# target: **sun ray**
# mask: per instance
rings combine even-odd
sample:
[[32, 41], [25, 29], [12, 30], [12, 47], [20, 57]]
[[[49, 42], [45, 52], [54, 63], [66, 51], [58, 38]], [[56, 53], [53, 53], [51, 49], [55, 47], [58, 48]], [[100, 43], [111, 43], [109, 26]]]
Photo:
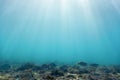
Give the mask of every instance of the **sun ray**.
[[[97, 54], [94, 52], [102, 53], [106, 53], [101, 55], [101, 58], [107, 54], [105, 49], [109, 48], [108, 52], [112, 51], [111, 55], [115, 55], [113, 53], [117, 53], [117, 49], [116, 52], [113, 47], [114, 42], [110, 41], [108, 33], [109, 34], [111, 34], [108, 29], [112, 26], [111, 25], [119, 27], [118, 18], [112, 18], [115, 17], [120, 17], [119, 15], [114, 15], [119, 13], [120, 13], [120, 1], [118, 0], [112, 0], [108, 1], [104, 0], [64, 0], [29, 0], [25, 1], [21, 0], [22, 1], [16, 0], [11, 1], [7, 0], [4, 0], [3, 5], [0, 5], [3, 8], [0, 8], [0, 37], [2, 36], [0, 44], [2, 44], [2, 50], [3, 56], [6, 55], [9, 57], [10, 55], [14, 55], [16, 54], [12, 52], [21, 53], [20, 55], [24, 56], [25, 51], [26, 52], [25, 56], [32, 56], [33, 55], [32, 51], [33, 52], [37, 53], [34, 55], [40, 55], [45, 56], [40, 58], [44, 59], [46, 55], [50, 54], [54, 56], [55, 57], [67, 55], [67, 57], [72, 58], [74, 57], [72, 56], [77, 54], [79, 59], [79, 56], [95, 57], [94, 55], [100, 55], [102, 54]], [[88, 52], [91, 52], [91, 56], [88, 56], [87, 49], [89, 49]], [[110, 19], [114, 19], [115, 21], [110, 20]], [[112, 35], [116, 36], [117, 35], [113, 34]], [[112, 29], [114, 29], [113, 26]], [[116, 12], [111, 12], [114, 11]], [[112, 21], [111, 23], [109, 22]], [[1, 42], [3, 41], [4, 43]], [[15, 49], [16, 51], [13, 50]]]
[[118, 0], [111, 0], [112, 3], [114, 7], [119, 13], [120, 15], [120, 1]]

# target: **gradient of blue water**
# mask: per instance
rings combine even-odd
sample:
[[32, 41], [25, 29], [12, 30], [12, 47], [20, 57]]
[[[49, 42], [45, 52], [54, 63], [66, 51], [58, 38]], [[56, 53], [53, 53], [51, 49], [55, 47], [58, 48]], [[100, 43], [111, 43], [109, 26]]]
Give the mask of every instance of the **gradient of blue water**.
[[36, 6], [28, 1], [21, 0], [21, 1], [18, 0], [14, 3], [8, 0], [0, 0], [0, 60], [18, 61], [27, 61], [43, 63], [48, 62], [73, 63], [78, 61], [97, 62], [95, 63], [106, 64], [120, 64], [120, 7], [119, 5], [120, 1], [118, 0], [114, 0], [116, 3], [115, 2], [113, 6], [112, 0], [108, 1], [99, 0], [95, 0], [89, 1], [91, 7], [83, 9], [77, 4], [76, 0], [74, 1], [70, 0], [66, 0], [70, 3], [69, 5], [69, 9], [65, 8], [61, 8], [61, 5], [60, 0], [56, 0], [53, 5], [40, 4]]

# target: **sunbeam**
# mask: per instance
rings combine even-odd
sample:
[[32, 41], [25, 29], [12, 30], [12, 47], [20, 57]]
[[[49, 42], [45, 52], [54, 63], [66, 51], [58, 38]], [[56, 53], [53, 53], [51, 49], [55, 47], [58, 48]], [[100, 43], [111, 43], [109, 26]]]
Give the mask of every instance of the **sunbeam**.
[[112, 3], [114, 7], [119, 13], [120, 15], [120, 1], [118, 0], [111, 0]]
[[[33, 0], [22, 1], [16, 0], [11, 0], [13, 1], [6, 0], [2, 1], [2, 0], [0, 2], [0, 50], [0, 55], [3, 60], [9, 59], [7, 60], [10, 60], [13, 56], [13, 60], [26, 61], [32, 60], [33, 61], [40, 62], [54, 61], [69, 62], [74, 62], [78, 60], [85, 60], [90, 62], [94, 62], [95, 61], [99, 63], [103, 63], [101, 59], [105, 60], [104, 63], [119, 63], [118, 55], [120, 56], [119, 52], [120, 52], [119, 48], [117, 47], [120, 47], [120, 40], [119, 36], [120, 34], [119, 30], [120, 22], [119, 24], [120, 18], [120, 1], [118, 0], [102, 1], [104, 0]], [[117, 59], [111, 60], [109, 60], [113, 57]], [[95, 57], [99, 54], [99, 58]], [[62, 61], [61, 58], [65, 58]], [[69, 60], [72, 59], [72, 61]]]

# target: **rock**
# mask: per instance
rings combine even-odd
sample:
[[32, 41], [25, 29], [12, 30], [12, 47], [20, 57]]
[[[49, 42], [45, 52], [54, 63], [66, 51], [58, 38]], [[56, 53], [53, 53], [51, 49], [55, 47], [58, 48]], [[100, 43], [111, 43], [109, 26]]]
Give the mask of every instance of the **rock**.
[[114, 67], [115, 66], [109, 66], [111, 67], [106, 67], [112, 72], [109, 72], [116, 75], [118, 73]]
[[55, 80], [55, 77], [48, 75], [47, 76], [43, 76], [43, 79], [46, 80]]
[[95, 73], [97, 68], [96, 67], [92, 67], [90, 66], [86, 69], [91, 73]]
[[105, 73], [103, 74], [111, 73], [113, 71], [108, 68], [104, 66], [101, 67], [98, 67], [96, 71], [97, 72], [101, 73], [101, 74]]
[[39, 73], [37, 72], [33, 72], [33, 75], [36, 80], [41, 80], [41, 77]]
[[78, 65], [73, 65], [72, 68], [76, 69], [80, 69], [81, 67]]
[[16, 75], [15, 78], [19, 80], [36, 80], [31, 72], [27, 71], [23, 71], [25, 72], [21, 72]]
[[40, 69], [39, 74], [43, 74], [47, 71], [45, 70], [41, 70]]
[[94, 67], [98, 67], [100, 65], [98, 64], [90, 64], [90, 66]]
[[120, 66], [114, 66], [115, 71], [118, 73], [120, 73]]
[[51, 63], [49, 64], [48, 65], [48, 69], [51, 70], [55, 69], [57, 65], [55, 63]]
[[69, 66], [67, 65], [62, 65], [61, 67], [60, 65], [60, 70], [64, 72], [68, 72], [68, 70]]
[[79, 62], [78, 65], [85, 66], [87, 66], [87, 63], [85, 62]]
[[68, 68], [68, 72], [74, 74], [79, 74], [79, 70], [74, 68]]
[[0, 67], [0, 71], [5, 70], [5, 71], [10, 69], [12, 67], [8, 64], [2, 64]]
[[51, 68], [55, 68], [57, 65], [55, 63], [51, 63], [49, 65]]
[[19, 71], [23, 71], [28, 69], [32, 69], [35, 65], [30, 63], [25, 63], [27, 64], [21, 66], [16, 70]]
[[41, 65], [41, 69], [52, 69], [56, 68], [56, 64], [52, 63], [48, 64], [45, 64]]
[[41, 68], [41, 67], [36, 65], [33, 67], [32, 68], [33, 71], [38, 71], [39, 70], [40, 72]]
[[49, 65], [48, 64], [44, 64], [40, 66], [42, 70], [45, 69], [49, 69]]
[[1, 75], [3, 76], [0, 76], [0, 80], [9, 80], [9, 77], [5, 75]]
[[59, 77], [60, 76], [64, 76], [64, 73], [62, 71], [58, 70], [53, 70], [52, 72], [51, 70], [51, 75], [54, 76]]
[[88, 80], [96, 80], [98, 79], [94, 79], [92, 76], [88, 76]]
[[82, 74], [89, 73], [89, 71], [85, 69], [80, 69], [79, 72], [79, 74]]
[[77, 78], [73, 75], [67, 75], [66, 77], [70, 79], [74, 79]]
[[106, 80], [118, 80], [113, 78], [112, 77], [107, 76], [103, 79]]

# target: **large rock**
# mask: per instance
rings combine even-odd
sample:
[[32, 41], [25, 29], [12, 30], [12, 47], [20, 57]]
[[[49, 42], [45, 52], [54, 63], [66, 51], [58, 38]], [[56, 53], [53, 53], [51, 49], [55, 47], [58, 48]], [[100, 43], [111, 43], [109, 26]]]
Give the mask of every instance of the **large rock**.
[[85, 62], [79, 62], [78, 65], [82, 66], [86, 66], [89, 65]]

